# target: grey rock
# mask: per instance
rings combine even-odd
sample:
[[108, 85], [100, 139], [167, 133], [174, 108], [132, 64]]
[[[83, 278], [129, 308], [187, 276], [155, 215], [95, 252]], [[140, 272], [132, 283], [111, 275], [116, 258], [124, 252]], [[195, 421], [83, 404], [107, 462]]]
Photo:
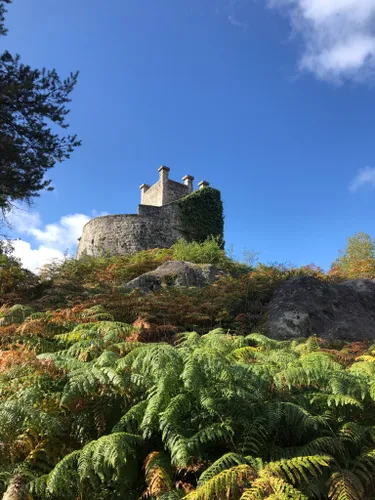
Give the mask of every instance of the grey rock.
[[328, 283], [312, 277], [297, 277], [289, 280], [278, 289], [270, 303], [268, 311], [269, 315], [269, 336], [273, 338], [286, 339], [316, 335], [327, 340], [341, 339], [346, 340], [375, 339], [375, 280], [360, 279], [338, 283]]
[[144, 293], [155, 292], [166, 286], [181, 287], [192, 287], [190, 286], [200, 287], [208, 285], [218, 280], [222, 276], [226, 274], [211, 264], [199, 264], [183, 261], [168, 261], [153, 271], [144, 274], [128, 282], [122, 290], [127, 291], [135, 289], [139, 289]]

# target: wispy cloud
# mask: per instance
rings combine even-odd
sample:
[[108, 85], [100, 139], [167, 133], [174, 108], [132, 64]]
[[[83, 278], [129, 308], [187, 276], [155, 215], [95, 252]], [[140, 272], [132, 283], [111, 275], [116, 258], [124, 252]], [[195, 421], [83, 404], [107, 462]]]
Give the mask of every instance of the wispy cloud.
[[228, 18], [229, 23], [236, 27], [242, 28], [246, 28], [248, 27], [248, 23], [245, 21], [241, 21], [237, 19], [232, 15], [231, 14]]
[[353, 178], [349, 185], [349, 190], [354, 193], [358, 191], [359, 189], [367, 187], [374, 188], [375, 186], [375, 167], [366, 167], [359, 170], [358, 174]]
[[[13, 240], [14, 253], [22, 262], [25, 267], [35, 272], [43, 265], [53, 260], [63, 260], [66, 253], [74, 254], [83, 226], [93, 217], [83, 214], [72, 214], [61, 217], [59, 221], [49, 224], [43, 224], [39, 213], [18, 209], [13, 212], [10, 217], [10, 222], [13, 230], [22, 237]], [[105, 215], [106, 214], [93, 211], [92, 216]], [[30, 238], [32, 242], [28, 241]]]
[[319, 79], [340, 83], [347, 81], [364, 82], [375, 76], [375, 0], [269, 0], [268, 5], [272, 8], [278, 8], [289, 16], [293, 31], [301, 36], [303, 43], [303, 51], [299, 64], [300, 69], [311, 72]]

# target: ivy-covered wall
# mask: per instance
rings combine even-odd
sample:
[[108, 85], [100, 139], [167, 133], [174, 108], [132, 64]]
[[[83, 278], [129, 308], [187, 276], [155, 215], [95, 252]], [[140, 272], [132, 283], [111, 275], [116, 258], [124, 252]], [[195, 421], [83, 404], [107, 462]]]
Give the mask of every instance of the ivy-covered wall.
[[221, 198], [221, 194], [219, 190], [209, 187], [205, 187], [177, 201], [179, 207], [180, 227], [180, 231], [186, 240], [202, 242], [211, 236], [219, 238], [224, 246], [224, 225], [223, 204]]

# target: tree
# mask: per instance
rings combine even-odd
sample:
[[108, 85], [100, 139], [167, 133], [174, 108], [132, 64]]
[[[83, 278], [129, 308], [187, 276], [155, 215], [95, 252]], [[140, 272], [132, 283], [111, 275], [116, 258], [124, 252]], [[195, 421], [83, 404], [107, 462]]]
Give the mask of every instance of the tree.
[[[62, 135], [56, 132], [57, 128], [64, 129], [69, 128], [65, 118], [69, 112], [67, 105], [70, 101], [70, 95], [77, 82], [78, 72], [72, 73], [65, 79], [61, 79], [55, 69], [34, 69], [20, 62], [20, 55], [12, 55], [6, 50], [0, 56], [0, 208], [3, 220], [15, 202], [29, 202], [44, 189], [51, 190], [51, 181], [45, 178], [45, 173], [57, 163], [67, 159], [80, 142], [75, 135]], [[7, 34], [4, 25], [5, 4], [9, 4], [12, 0], [0, 0], [0, 36]]]
[[5, 240], [0, 240], [0, 293], [2, 302], [5, 300], [5, 294], [24, 291], [28, 290], [32, 286], [37, 284], [37, 277], [30, 271], [22, 267], [21, 261], [13, 255], [14, 249], [10, 243]]
[[6, 11], [5, 9], [5, 5], [6, 3], [9, 4], [11, 0], [1, 0], [0, 3], [0, 35], [5, 35], [7, 31], [4, 26], [4, 22], [5, 18], [4, 15]]
[[370, 278], [375, 276], [375, 240], [370, 237], [367, 233], [359, 232], [347, 239], [347, 244], [345, 250], [341, 251], [339, 256], [336, 261], [332, 264], [331, 273], [351, 278], [367, 277]]

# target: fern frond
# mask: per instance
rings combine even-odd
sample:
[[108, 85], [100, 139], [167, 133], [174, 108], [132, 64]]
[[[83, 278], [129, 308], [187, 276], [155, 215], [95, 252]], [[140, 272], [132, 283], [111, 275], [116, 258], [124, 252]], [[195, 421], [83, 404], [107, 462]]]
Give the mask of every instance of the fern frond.
[[119, 355], [111, 350], [105, 350], [105, 351], [101, 353], [99, 357], [95, 360], [95, 365], [99, 367], [115, 367], [116, 363], [119, 359]]
[[364, 489], [362, 484], [358, 477], [351, 471], [347, 470], [342, 470], [342, 471], [333, 473], [329, 480], [329, 491], [328, 495], [330, 500], [364, 500]]
[[374, 480], [375, 474], [375, 450], [371, 450], [363, 454], [356, 459], [355, 465], [353, 469], [353, 473], [360, 477], [364, 485]]
[[118, 423], [113, 427], [112, 432], [117, 432], [124, 431], [132, 433], [138, 433], [140, 429], [141, 423], [144, 417], [144, 414], [148, 404], [148, 400], [143, 400], [134, 405], [132, 408], [130, 408], [126, 414], [122, 416]]
[[216, 475], [224, 470], [228, 469], [236, 465], [247, 464], [246, 458], [236, 453], [231, 452], [224, 455], [213, 463], [203, 472], [199, 478], [198, 487], [202, 486], [205, 483], [211, 479]]
[[363, 427], [358, 423], [350, 421], [343, 424], [339, 431], [342, 440], [351, 442], [353, 447], [354, 443], [358, 446], [363, 444], [367, 439], [368, 430], [364, 427]]
[[335, 394], [333, 395], [329, 395], [327, 398], [327, 405], [330, 406], [334, 405], [337, 406], [348, 406], [346, 405], [354, 406], [361, 409], [363, 408], [363, 405], [359, 401], [352, 397], [347, 395], [341, 394]]
[[173, 484], [170, 476], [171, 472], [171, 467], [170, 460], [167, 454], [162, 452], [152, 452], [147, 457], [145, 461], [145, 466], [147, 490], [146, 495], [158, 498], [164, 493], [169, 492], [173, 489]]
[[314, 455], [312, 456], [301, 456], [268, 463], [262, 472], [263, 478], [267, 475], [274, 475], [292, 483], [293, 485], [297, 484], [303, 480], [308, 481], [308, 474], [315, 476], [322, 473], [322, 467], [329, 467], [333, 457], [321, 455]]
[[[145, 345], [140, 342], [135, 342], [125, 341], [118, 343], [112, 344], [111, 349], [115, 349], [119, 352], [120, 356], [124, 356], [134, 350]], [[119, 364], [119, 368], [124, 369], [124, 367], [120, 365]]]
[[239, 500], [260, 500], [265, 498], [269, 500], [307, 500], [307, 497], [303, 493], [287, 482], [280, 478], [271, 476], [266, 478], [262, 477], [257, 478], [253, 481], [250, 489], [245, 490]]
[[204, 447], [209, 444], [216, 442], [224, 442], [230, 440], [234, 433], [232, 426], [226, 422], [220, 423], [215, 423], [208, 426], [200, 430], [190, 438], [187, 441], [190, 448], [196, 452], [200, 451]]
[[243, 464], [222, 471], [213, 477], [195, 490], [189, 493], [185, 498], [187, 500], [222, 500], [226, 499], [230, 500], [237, 497], [243, 487], [245, 487], [256, 477], [257, 473], [249, 465]]
[[259, 352], [257, 348], [249, 346], [245, 346], [234, 350], [227, 355], [227, 359], [230, 361], [238, 361], [246, 363], [253, 361], [256, 357], [258, 352]]
[[272, 458], [290, 458], [294, 457], [327, 454], [337, 457], [345, 457], [346, 449], [342, 440], [338, 438], [329, 436], [321, 436], [304, 445], [284, 448], [275, 448], [272, 452]]
[[76, 450], [64, 457], [54, 468], [48, 475], [46, 479], [46, 491], [51, 494], [59, 498], [64, 498], [65, 494], [67, 496], [73, 491], [77, 491], [78, 487], [78, 479], [77, 466], [81, 451], [80, 450]]
[[186, 348], [193, 349], [197, 347], [201, 344], [201, 335], [195, 332], [186, 332], [178, 334], [177, 339], [177, 344], [179, 349]]
[[160, 413], [159, 419], [160, 425], [159, 423], [160, 429], [163, 433], [163, 439], [167, 429], [174, 428], [179, 428], [184, 418], [188, 413], [191, 408], [191, 401], [188, 394], [181, 393], [173, 397], [169, 402], [167, 406], [164, 411]]
[[[177, 383], [173, 372], [172, 373], [166, 370], [149, 392], [148, 402], [141, 425], [144, 437], [151, 435], [152, 431], [159, 427], [158, 422], [159, 424], [160, 417], [170, 404], [176, 393], [176, 391], [179, 386]], [[167, 412], [167, 420], [171, 413], [172, 412]], [[166, 416], [160, 418], [165, 420]]]
[[354, 373], [346, 370], [344, 371], [338, 371], [334, 372], [330, 378], [329, 383], [332, 393], [336, 395], [347, 395], [352, 397], [358, 400], [364, 400], [368, 393], [368, 377], [360, 373]]
[[131, 367], [136, 372], [146, 375], [151, 375], [156, 381], [165, 371], [166, 366], [170, 372], [174, 372], [176, 380], [178, 378], [182, 370], [182, 360], [177, 349], [168, 344], [158, 343], [160, 344], [144, 344], [144, 346], [133, 350], [128, 354], [118, 363], [121, 368]]
[[28, 485], [29, 492], [37, 497], [44, 498], [48, 496], [47, 489], [47, 484], [48, 474], [44, 474], [46, 475], [43, 475], [33, 479]]
[[118, 479], [123, 471], [130, 456], [134, 455], [137, 448], [143, 441], [141, 436], [120, 432], [104, 436], [95, 441], [92, 441], [81, 450], [78, 459], [78, 472], [81, 479], [95, 475], [102, 479], [106, 478]]
[[364, 361], [357, 361], [350, 366], [348, 370], [352, 373], [361, 373], [369, 376], [372, 377], [375, 375], [375, 364], [366, 362]]
[[284, 348], [290, 344], [290, 341], [278, 341], [270, 338], [262, 334], [257, 333], [253, 333], [246, 336], [245, 339], [253, 342], [257, 345], [267, 350], [270, 349], [280, 349]]

